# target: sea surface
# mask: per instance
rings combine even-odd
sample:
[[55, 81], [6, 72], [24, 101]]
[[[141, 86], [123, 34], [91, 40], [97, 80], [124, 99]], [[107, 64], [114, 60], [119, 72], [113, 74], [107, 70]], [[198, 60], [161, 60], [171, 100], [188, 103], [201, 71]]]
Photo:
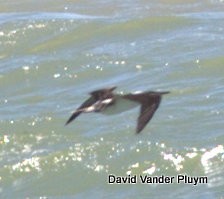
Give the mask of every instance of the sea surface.
[[[116, 199], [152, 198], [159, 199], [224, 199], [224, 0], [186, 1], [168, 0], [136, 1], [126, 0], [120, 1], [98, 0], [94, 1], [78, 0], [46, 0], [40, 3], [39, 1], [9, 0], [11, 1], [0, 1], [0, 199], [97, 199], [101, 198]], [[126, 93], [140, 91], [170, 91], [170, 94], [164, 96], [159, 108], [150, 122], [140, 134], [135, 134], [136, 122], [139, 112], [139, 107], [116, 115], [105, 116], [98, 113], [81, 115], [71, 124], [63, 126], [71, 114], [88, 96], [92, 90], [117, 85], [116, 93]], [[189, 177], [207, 177], [207, 183], [200, 183], [195, 186], [191, 183], [151, 184], [143, 184], [139, 182], [135, 184], [108, 184], [108, 174], [125, 177], [145, 175], [153, 177], [185, 175]]]

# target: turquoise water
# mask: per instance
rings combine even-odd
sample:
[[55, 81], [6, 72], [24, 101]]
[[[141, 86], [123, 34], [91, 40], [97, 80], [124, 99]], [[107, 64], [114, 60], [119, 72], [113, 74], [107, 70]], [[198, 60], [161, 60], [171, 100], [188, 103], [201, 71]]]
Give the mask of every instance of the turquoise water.
[[[224, 21], [223, 2], [210, 0], [205, 2], [193, 0], [187, 3], [172, 0], [148, 1], [51, 1], [47, 0], [42, 4], [31, 1], [6, 1], [0, 3], [0, 161], [0, 199], [26, 199], [115, 198], [210, 198], [224, 198], [224, 126], [223, 122], [224, 110], [223, 100], [224, 92]], [[88, 114], [82, 115], [70, 125], [64, 126], [72, 111], [76, 108], [88, 97], [88, 93], [96, 89], [103, 88], [112, 85], [118, 86], [117, 92], [128, 92], [152, 90], [171, 91], [169, 95], [164, 96], [161, 105], [152, 120], [139, 135], [135, 135], [136, 121], [139, 112], [138, 108], [116, 115], [106, 116], [99, 114]], [[129, 175], [134, 176], [146, 175], [151, 176], [176, 176], [180, 174], [197, 177], [206, 175], [208, 183], [196, 185], [182, 183], [162, 184], [108, 184], [108, 174], [125, 177]]]

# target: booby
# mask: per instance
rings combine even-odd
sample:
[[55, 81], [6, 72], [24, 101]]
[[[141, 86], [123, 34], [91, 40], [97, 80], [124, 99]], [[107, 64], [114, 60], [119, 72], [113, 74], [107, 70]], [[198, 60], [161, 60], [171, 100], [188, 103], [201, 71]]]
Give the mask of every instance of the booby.
[[137, 123], [136, 133], [140, 133], [151, 119], [159, 106], [162, 98], [162, 95], [170, 93], [169, 91], [160, 92], [150, 91], [138, 93], [120, 94], [114, 94], [113, 91], [118, 87], [114, 86], [115, 87], [105, 88], [101, 89], [90, 92], [90, 97], [79, 107], [75, 110], [67, 121], [65, 126], [74, 120], [82, 113], [99, 112], [105, 114], [114, 114], [125, 111], [140, 105], [140, 113], [138, 118]]

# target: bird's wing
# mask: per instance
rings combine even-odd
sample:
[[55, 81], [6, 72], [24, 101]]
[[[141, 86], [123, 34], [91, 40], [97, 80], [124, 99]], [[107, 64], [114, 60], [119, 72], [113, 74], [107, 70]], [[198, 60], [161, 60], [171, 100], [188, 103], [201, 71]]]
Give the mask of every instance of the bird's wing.
[[93, 96], [97, 99], [99, 100], [103, 100], [106, 99], [112, 95], [113, 95], [112, 93], [114, 89], [118, 88], [114, 86], [115, 87], [106, 88], [93, 91], [89, 93], [89, 94]]
[[141, 107], [140, 114], [138, 118], [137, 129], [136, 128], [136, 133], [140, 133], [149, 121], [150, 121], [158, 107], [159, 107], [160, 102], [160, 98], [158, 101], [154, 101], [153, 103], [142, 104]]
[[71, 121], [72, 121], [83, 112], [83, 109], [90, 106], [94, 104], [97, 100], [94, 96], [92, 96], [86, 100], [80, 107], [76, 109], [67, 121], [65, 125], [69, 124]]
[[153, 116], [155, 112], [159, 106], [161, 99], [161, 95], [164, 93], [154, 93], [150, 92], [152, 93], [148, 93], [130, 94], [124, 95], [123, 97], [130, 100], [135, 101], [141, 104], [140, 113], [139, 117], [138, 118], [136, 133], [140, 133]]

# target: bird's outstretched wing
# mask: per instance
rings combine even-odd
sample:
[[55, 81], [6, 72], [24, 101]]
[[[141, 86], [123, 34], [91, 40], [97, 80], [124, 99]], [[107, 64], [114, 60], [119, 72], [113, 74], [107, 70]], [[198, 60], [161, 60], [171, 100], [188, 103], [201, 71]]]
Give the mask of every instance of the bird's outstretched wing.
[[66, 125], [68, 124], [72, 121], [83, 112], [83, 109], [88, 107], [94, 104], [97, 100], [94, 96], [92, 96], [86, 100], [80, 107], [76, 109], [67, 121], [65, 125]]
[[112, 94], [113, 90], [114, 90], [118, 87], [114, 86], [113, 87], [101, 89], [96, 90], [89, 93], [90, 95], [95, 97], [95, 98], [99, 100], [103, 100], [113, 96], [113, 92]]
[[[85, 110], [84, 109], [89, 107], [93, 108], [94, 109], [88, 112], [96, 111], [97, 113], [98, 109], [102, 108], [101, 106], [103, 105], [104, 107], [107, 103], [111, 103], [110, 98], [114, 97], [113, 96], [112, 91], [117, 88], [114, 86], [115, 87], [106, 88], [93, 91], [90, 93], [91, 97], [86, 100], [79, 108], [75, 110], [68, 120], [65, 125], [69, 124], [72, 121], [77, 117], [83, 112], [85, 112]], [[98, 101], [102, 102], [100, 103], [98, 103], [98, 105], [94, 107], [91, 107], [93, 105]], [[109, 100], [106, 100], [107, 99]]]
[[152, 103], [142, 104], [141, 107], [140, 114], [138, 118], [136, 133], [140, 133], [144, 128], [149, 121], [150, 121], [153, 116], [155, 112], [159, 106], [161, 99], [159, 98], [161, 98], [159, 95], [158, 100], [159, 101], [155, 101]]
[[146, 93], [133, 94], [129, 94], [122, 96], [125, 98], [130, 100], [135, 101], [141, 104], [140, 113], [137, 123], [136, 133], [140, 133], [144, 128], [149, 121], [150, 121], [158, 107], [161, 101], [162, 95], [165, 94], [170, 93], [168, 92], [144, 92]]

